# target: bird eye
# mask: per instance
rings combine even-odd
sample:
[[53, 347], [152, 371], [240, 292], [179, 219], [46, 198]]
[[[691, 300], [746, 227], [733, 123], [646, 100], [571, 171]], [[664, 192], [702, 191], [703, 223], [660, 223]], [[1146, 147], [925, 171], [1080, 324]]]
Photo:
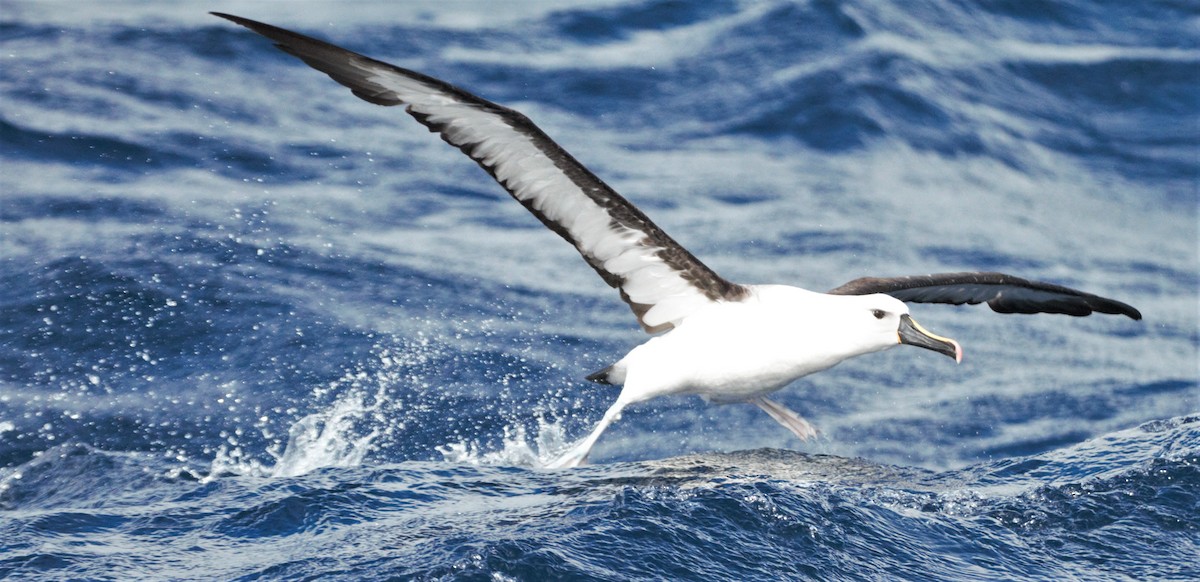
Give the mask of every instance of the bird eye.
[[871, 312], [872, 313], [876, 319], [882, 319], [886, 316], [886, 312], [882, 310], [876, 309]]

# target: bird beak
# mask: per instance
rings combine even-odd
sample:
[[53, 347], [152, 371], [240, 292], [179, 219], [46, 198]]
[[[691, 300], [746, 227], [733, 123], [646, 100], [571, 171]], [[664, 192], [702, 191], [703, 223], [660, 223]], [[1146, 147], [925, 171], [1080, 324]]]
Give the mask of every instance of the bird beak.
[[932, 350], [954, 358], [957, 362], [961, 362], [962, 356], [961, 346], [954, 340], [936, 335], [927, 331], [908, 315], [907, 313], [901, 316], [898, 331], [898, 343], [912, 345]]

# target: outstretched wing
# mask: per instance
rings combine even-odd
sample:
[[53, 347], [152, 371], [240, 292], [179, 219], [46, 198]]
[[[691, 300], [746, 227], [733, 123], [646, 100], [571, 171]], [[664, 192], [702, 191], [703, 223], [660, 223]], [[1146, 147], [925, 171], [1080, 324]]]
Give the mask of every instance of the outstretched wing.
[[963, 272], [889, 278], [866, 277], [855, 280], [827, 292], [836, 295], [862, 295], [874, 293], [884, 293], [906, 302], [956, 304], [977, 304], [985, 302], [997, 313], [1057, 313], [1086, 317], [1094, 312], [1125, 315], [1135, 320], [1141, 320], [1140, 312], [1128, 304], [1062, 286], [1024, 279], [1000, 273], [988, 272]]
[[376, 60], [300, 34], [240, 17], [214, 12], [216, 16], [235, 22], [276, 42], [277, 46], [351, 89], [353, 94], [371, 103], [387, 106], [403, 105], [414, 118], [474, 160], [516, 199], [548, 227], [572, 244], [608, 285], [618, 289], [646, 331], [652, 333], [668, 330], [690, 313], [709, 302], [739, 300], [748, 293], [744, 287], [724, 280], [663, 232], [638, 209], [603, 182], [546, 135], [523, 114], [478, 97], [432, 77]]

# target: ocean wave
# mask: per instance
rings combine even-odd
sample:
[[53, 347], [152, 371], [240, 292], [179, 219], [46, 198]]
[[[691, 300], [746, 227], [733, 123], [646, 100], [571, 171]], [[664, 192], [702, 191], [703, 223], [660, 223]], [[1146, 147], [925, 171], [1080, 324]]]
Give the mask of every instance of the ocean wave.
[[824, 290], [861, 275], [996, 269], [1086, 289], [1135, 303], [1147, 319], [997, 316], [986, 309], [920, 307], [920, 320], [961, 340], [968, 358], [959, 366], [902, 350], [856, 359], [780, 391], [778, 398], [818, 424], [822, 438], [802, 444], [747, 405], [706, 407], [696, 398], [662, 399], [629, 409], [596, 446], [592, 466], [565, 472], [539, 468], [591, 428], [616, 394], [583, 378], [645, 339], [618, 296], [473, 164], [394, 108], [374, 107], [195, 3], [104, 6], [5, 3], [0, 196], [0, 578], [110, 578], [776, 579], [780, 578], [1051, 579], [1196, 579], [1197, 442], [1196, 182], [1195, 9], [1180, 3], [1076, 2], [1029, 3], [673, 2], [512, 3], [312, 4], [285, 14], [263, 4], [246, 13], [449, 81], [524, 112], [713, 268], [735, 281], [784, 281]]

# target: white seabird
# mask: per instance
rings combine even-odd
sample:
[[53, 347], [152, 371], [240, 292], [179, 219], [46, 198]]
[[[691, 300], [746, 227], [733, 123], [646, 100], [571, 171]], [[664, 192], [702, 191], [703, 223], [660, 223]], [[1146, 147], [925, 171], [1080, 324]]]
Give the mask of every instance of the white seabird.
[[669, 394], [695, 394], [712, 403], [752, 402], [803, 440], [816, 436], [816, 431], [804, 418], [766, 396], [805, 375], [827, 369], [852, 357], [908, 343], [962, 360], [960, 344], [925, 330], [913, 320], [905, 303], [987, 304], [998, 313], [1123, 314], [1137, 321], [1141, 313], [1127, 304], [1061, 286], [995, 273], [954, 273], [892, 278], [861, 278], [824, 293], [781, 285], [743, 285], [724, 280], [663, 232], [637, 208], [603, 182], [520, 113], [423, 74], [381, 62], [301, 34], [240, 17], [213, 12], [274, 41], [278, 47], [351, 89], [354, 95], [376, 105], [401, 106], [418, 121], [471, 158], [551, 230], [570, 242], [608, 285], [617, 289], [646, 332], [656, 335], [612, 365], [587, 377], [594, 382], [624, 385], [618, 397], [589, 435], [552, 463], [552, 467], [574, 467], [584, 462], [597, 439], [628, 405]]

